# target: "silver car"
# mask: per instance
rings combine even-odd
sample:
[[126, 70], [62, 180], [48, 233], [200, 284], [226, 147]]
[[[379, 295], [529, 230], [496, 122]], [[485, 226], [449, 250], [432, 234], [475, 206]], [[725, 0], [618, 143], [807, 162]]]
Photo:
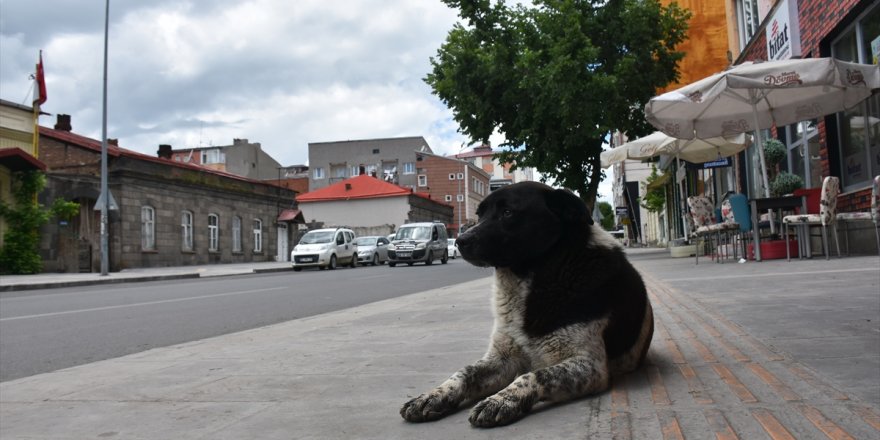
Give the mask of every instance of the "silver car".
[[300, 240], [291, 253], [291, 259], [294, 271], [299, 271], [304, 267], [317, 267], [321, 269], [336, 269], [338, 265], [347, 264], [355, 268], [357, 264], [357, 246], [355, 242], [355, 235], [352, 230], [341, 228], [329, 228], [309, 231]]
[[388, 259], [388, 245], [390, 242], [385, 236], [367, 236], [360, 237], [355, 240], [358, 250], [358, 262], [362, 264], [370, 264], [374, 266], [385, 263]]

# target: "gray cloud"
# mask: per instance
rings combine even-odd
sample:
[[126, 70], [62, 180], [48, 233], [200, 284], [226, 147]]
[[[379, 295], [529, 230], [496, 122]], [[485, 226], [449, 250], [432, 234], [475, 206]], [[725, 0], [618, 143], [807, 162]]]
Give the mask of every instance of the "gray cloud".
[[[282, 164], [305, 163], [308, 142], [347, 139], [421, 135], [440, 153], [456, 152], [464, 141], [448, 111], [421, 80], [429, 70], [428, 58], [434, 54], [457, 17], [439, 1], [308, 1], [258, 0], [249, 2], [221, 1], [183, 3], [178, 1], [111, 2], [108, 97], [108, 136], [119, 138], [122, 146], [151, 154], [161, 142], [180, 147], [202, 144], [224, 145], [239, 137], [258, 142]], [[38, 9], [27, 0], [0, 0], [0, 96], [14, 102], [27, 102], [37, 51], [43, 49], [49, 99], [43, 108], [46, 112], [71, 114], [75, 131], [93, 137], [100, 137], [104, 2], [77, 0], [42, 1]], [[53, 125], [50, 117], [43, 117], [42, 125]]]

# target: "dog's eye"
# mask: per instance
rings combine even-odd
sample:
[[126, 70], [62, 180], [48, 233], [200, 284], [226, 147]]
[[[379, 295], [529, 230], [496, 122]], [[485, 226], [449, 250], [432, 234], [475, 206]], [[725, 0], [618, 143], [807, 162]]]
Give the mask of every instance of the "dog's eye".
[[510, 217], [514, 214], [513, 213], [510, 209], [505, 209], [504, 211], [503, 209], [502, 216], [505, 217]]

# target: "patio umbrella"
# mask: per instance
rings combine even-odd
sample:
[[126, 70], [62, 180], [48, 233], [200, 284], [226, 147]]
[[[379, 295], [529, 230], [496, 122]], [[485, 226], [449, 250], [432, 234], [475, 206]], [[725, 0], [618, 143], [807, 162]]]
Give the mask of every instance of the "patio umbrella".
[[707, 139], [678, 139], [659, 131], [646, 136], [626, 143], [615, 148], [601, 153], [600, 157], [603, 169], [628, 159], [646, 159], [664, 154], [668, 155], [694, 163], [702, 163], [733, 155], [745, 149], [749, 143], [749, 137], [742, 133], [738, 133], [727, 137], [719, 137]]
[[[678, 89], [652, 98], [645, 107], [646, 119], [661, 131], [677, 138], [706, 138], [755, 131], [758, 146], [762, 145], [760, 129], [786, 125], [819, 117], [853, 107], [871, 95], [873, 89], [880, 88], [880, 70], [879, 66], [845, 62], [831, 58], [808, 58], [754, 63], [747, 62]], [[769, 185], [763, 149], [758, 147], [765, 195], [769, 198]]]

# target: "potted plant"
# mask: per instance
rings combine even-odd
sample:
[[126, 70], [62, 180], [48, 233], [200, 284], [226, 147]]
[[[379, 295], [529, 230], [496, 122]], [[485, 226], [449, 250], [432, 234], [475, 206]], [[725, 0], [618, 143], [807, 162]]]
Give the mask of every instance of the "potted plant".
[[[790, 194], [795, 190], [804, 186], [803, 178], [790, 172], [780, 170], [780, 164], [786, 159], [787, 151], [785, 144], [773, 137], [765, 141], [763, 145], [765, 159], [769, 181], [769, 190], [772, 196], [777, 197]], [[762, 259], [768, 259], [785, 258], [785, 248], [786, 244], [777, 233], [770, 235], [768, 240], [761, 242], [761, 249]], [[797, 253], [797, 243], [795, 239], [791, 239], [787, 245], [793, 253]], [[753, 245], [749, 245], [749, 254], [751, 255]]]

